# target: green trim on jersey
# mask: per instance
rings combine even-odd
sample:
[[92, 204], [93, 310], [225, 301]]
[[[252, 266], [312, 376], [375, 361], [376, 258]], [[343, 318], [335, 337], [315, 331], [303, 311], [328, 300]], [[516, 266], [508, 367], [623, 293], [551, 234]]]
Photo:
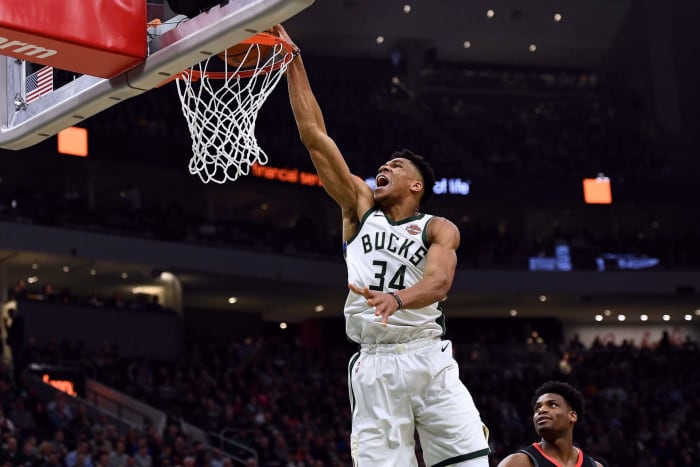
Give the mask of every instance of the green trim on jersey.
[[[446, 319], [444, 313], [443, 313], [434, 321], [441, 327], [442, 331], [442, 332], [441, 336], [445, 336], [446, 332]], [[438, 305], [438, 309], [442, 310], [441, 309], [440, 305]]]
[[364, 225], [367, 218], [374, 212], [378, 211], [378, 207], [374, 206], [375, 207], [370, 208], [363, 216], [360, 221], [357, 231], [346, 241], [343, 243], [346, 245], [350, 244], [357, 236], [361, 230]]
[[457, 456], [443, 461], [433, 465], [432, 467], [444, 467], [474, 459], [481, 457], [486, 456], [490, 453], [490, 448], [485, 448], [485, 449], [473, 452], [473, 453]]
[[[419, 212], [415, 215], [396, 222], [393, 221], [384, 214], [377, 206], [373, 206], [361, 218], [357, 231], [346, 241], [343, 243], [346, 245], [350, 244], [358, 235], [365, 223], [367, 218], [372, 214], [376, 212], [382, 212], [386, 220], [390, 225], [395, 226], [401, 225], [416, 220], [422, 219], [427, 214]], [[426, 228], [421, 232], [423, 244], [427, 247], [429, 246], [427, 239], [427, 227], [432, 218], [426, 224]]]
[[425, 213], [420, 213], [420, 212], [416, 214], [416, 215], [408, 217], [399, 221], [394, 222], [390, 218], [386, 217], [385, 213], [385, 217], [387, 221], [390, 225], [395, 226], [401, 225], [406, 223], [409, 222], [421, 219], [425, 216]]

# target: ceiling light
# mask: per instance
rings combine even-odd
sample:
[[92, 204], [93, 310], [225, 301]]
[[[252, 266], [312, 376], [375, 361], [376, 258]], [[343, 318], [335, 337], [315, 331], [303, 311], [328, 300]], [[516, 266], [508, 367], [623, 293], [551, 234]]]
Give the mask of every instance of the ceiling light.
[[166, 281], [171, 281], [175, 279], [175, 275], [173, 273], [166, 271], [160, 273], [160, 279]]
[[128, 277], [128, 273], [124, 272], [121, 273], [121, 278], [123, 279], [127, 279]]
[[463, 46], [466, 50], [467, 49], [471, 47], [471, 42], [469, 41], [464, 41]]
[[671, 315], [665, 314], [662, 317], [662, 319], [665, 321], [669, 321], [671, 317], [669, 316]]
[[513, 317], [517, 316], [518, 312], [516, 309], [511, 309], [509, 313], [511, 317]]
[[687, 321], [691, 321], [693, 318], [693, 316], [689, 314], [685, 314], [687, 315], [684, 315], [684, 319]]
[[32, 277], [28, 277], [27, 281], [30, 285], [31, 284], [38, 282], [38, 277], [36, 276], [30, 276]]
[[406, 4], [403, 6], [403, 10], [406, 14], [410, 13], [411, 9], [411, 5], [410, 4]]
[[599, 314], [597, 314], [597, 316], [596, 314], [594, 318], [595, 320], [595, 321], [599, 322], [603, 321], [603, 316]]
[[618, 321], [625, 321], [626, 317], [624, 314], [621, 314], [617, 316]]
[[537, 50], [537, 46], [534, 44], [530, 44], [529, 47], [529, 51], [531, 52], [535, 52]]
[[646, 322], [648, 319], [648, 315], [644, 314], [643, 313], [640, 317], [640, 320]]
[[39, 266], [38, 265], [37, 263], [33, 263], [31, 266], [31, 267], [33, 270], [37, 270]]
[[547, 296], [545, 295], [540, 295], [539, 297], [539, 301], [542, 302], [546, 302], [547, 300]]
[[492, 9], [488, 9], [486, 13], [486, 16], [489, 18], [493, 18], [495, 15], [495, 11]]
[[288, 326], [286, 322], [281, 322], [279, 325], [280, 329], [284, 330], [287, 329]]
[[609, 317], [611, 315], [611, 311], [609, 309], [605, 309], [603, 313], [606, 317]]
[[229, 304], [233, 304], [237, 303], [238, 299], [237, 297], [233, 296], [232, 296], [228, 298], [228, 302]]
[[95, 269], [91, 269], [89, 272], [89, 273], [91, 276], [95, 276], [97, 273]]
[[380, 35], [378, 36], [377, 36], [375, 40], [377, 44], [382, 44], [384, 41], [384, 37]]
[[65, 267], [64, 265], [62, 269], [64, 273], [65, 271], [66, 273], [70, 271], [70, 267], [66, 265]]
[[696, 316], [700, 316], [700, 309], [696, 309], [694, 312]]
[[319, 304], [314, 307], [314, 311], [317, 313], [324, 311], [325, 307], [323, 305]]
[[562, 15], [559, 13], [555, 13], [554, 16], [554, 21], [556, 22], [560, 22], [562, 19]]

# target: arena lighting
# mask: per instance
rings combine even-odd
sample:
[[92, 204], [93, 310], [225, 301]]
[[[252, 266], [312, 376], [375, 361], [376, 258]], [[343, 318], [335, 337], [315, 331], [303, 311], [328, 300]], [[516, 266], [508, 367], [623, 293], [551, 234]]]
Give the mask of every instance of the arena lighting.
[[378, 35], [375, 40], [378, 45], [382, 44], [384, 42], [384, 38], [382, 35]]
[[489, 18], [493, 18], [495, 15], [495, 11], [492, 9], [488, 9], [486, 13], [486, 16]]
[[547, 300], [547, 296], [545, 295], [540, 295], [539, 297], [539, 301], [542, 302], [546, 302]]
[[469, 41], [464, 41], [463, 46], [466, 50], [467, 49], [471, 47], [471, 42]]
[[158, 295], [163, 292], [163, 286], [138, 286], [132, 288], [131, 291], [134, 294], [155, 295]]
[[511, 309], [509, 313], [511, 317], [516, 317], [518, 315], [518, 311], [515, 309]]
[[640, 317], [640, 320], [646, 322], [648, 319], [648, 315], [644, 314], [643, 313]]
[[284, 330], [287, 329], [288, 326], [286, 322], [281, 322], [279, 325], [280, 329]]
[[65, 266], [64, 265], [62, 269], [64, 273], [65, 271], [66, 273], [70, 271], [70, 267], [66, 265]]
[[122, 272], [121, 275], [120, 275], [122, 279], [127, 279], [128, 277], [128, 273], [124, 272]]
[[31, 266], [31, 267], [33, 270], [37, 270], [39, 266], [37, 263], [33, 263]]
[[411, 12], [411, 5], [409, 4], [405, 4], [403, 7], [403, 12], [407, 14]]
[[27, 278], [27, 282], [30, 284], [32, 284], [38, 282], [39, 279], [38, 276], [31, 276]]
[[559, 13], [555, 13], [554, 16], [554, 21], [556, 22], [560, 22], [562, 19], [562, 15]]
[[537, 46], [534, 44], [530, 44], [528, 48], [530, 52], [535, 52], [537, 50]]
[[160, 273], [160, 279], [166, 281], [171, 281], [175, 279], [175, 275], [173, 273], [166, 271], [164, 271]]
[[74, 127], [69, 127], [57, 133], [57, 149], [59, 153], [69, 155], [81, 157], [88, 157], [88, 130], [84, 128]]
[[688, 314], [684, 315], [685, 322], [686, 321], [691, 321], [693, 318], [693, 316], [689, 314]]
[[700, 309], [696, 309], [694, 312], [696, 316], [700, 316]]
[[73, 382], [68, 380], [52, 380], [48, 374], [44, 374], [42, 377], [42, 381], [46, 384], [50, 385], [56, 389], [74, 397], [77, 397]]
[[603, 311], [605, 312], [603, 312], [606, 317], [609, 317], [611, 314], [611, 310], [607, 309], [605, 310]]
[[314, 311], [317, 313], [323, 312], [325, 308], [324, 305], [319, 304], [314, 307]]
[[595, 320], [595, 321], [599, 322], [603, 321], [603, 316], [599, 314], [597, 314], [597, 316], [596, 314], [594, 318]]
[[665, 313], [662, 317], [663, 320], [666, 321], [670, 321], [670, 315], [666, 314]]
[[233, 304], [237, 303], [238, 299], [237, 297], [233, 296], [232, 296], [228, 298], [228, 302], [229, 304]]
[[612, 197], [610, 179], [600, 172], [595, 178], [587, 178], [583, 179], [584, 202], [587, 204], [612, 204]]
[[617, 316], [618, 321], [625, 321], [626, 317], [624, 314], [621, 314]]
[[97, 273], [98, 272], [94, 269], [91, 269], [89, 272], [89, 273], [91, 276], [95, 276]]

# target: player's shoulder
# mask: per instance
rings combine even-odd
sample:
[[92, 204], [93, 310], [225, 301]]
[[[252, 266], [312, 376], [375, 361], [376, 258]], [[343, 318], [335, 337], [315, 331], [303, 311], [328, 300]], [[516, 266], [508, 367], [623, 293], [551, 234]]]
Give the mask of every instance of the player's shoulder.
[[430, 215], [431, 216], [427, 221], [428, 237], [431, 241], [439, 236], [443, 238], [454, 238], [458, 243], [459, 241], [460, 233], [458, 227], [450, 220], [444, 217]]
[[531, 464], [530, 457], [526, 454], [521, 452], [517, 452], [509, 455], [500, 462], [497, 467], [532, 467], [532, 462]]

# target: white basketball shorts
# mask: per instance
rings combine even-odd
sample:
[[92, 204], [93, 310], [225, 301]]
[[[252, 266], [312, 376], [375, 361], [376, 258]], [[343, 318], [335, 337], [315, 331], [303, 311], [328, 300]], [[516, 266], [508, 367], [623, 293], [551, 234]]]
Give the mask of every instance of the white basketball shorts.
[[472, 459], [483, 458], [483, 466], [488, 466], [488, 431], [482, 421], [469, 392], [459, 378], [459, 367], [452, 355], [451, 341], [429, 338], [402, 344], [366, 344], [351, 358], [348, 369], [348, 379], [352, 418], [351, 453], [355, 467], [409, 467], [418, 466], [415, 455], [414, 430], [418, 432], [426, 465], [434, 467], [449, 466]]

